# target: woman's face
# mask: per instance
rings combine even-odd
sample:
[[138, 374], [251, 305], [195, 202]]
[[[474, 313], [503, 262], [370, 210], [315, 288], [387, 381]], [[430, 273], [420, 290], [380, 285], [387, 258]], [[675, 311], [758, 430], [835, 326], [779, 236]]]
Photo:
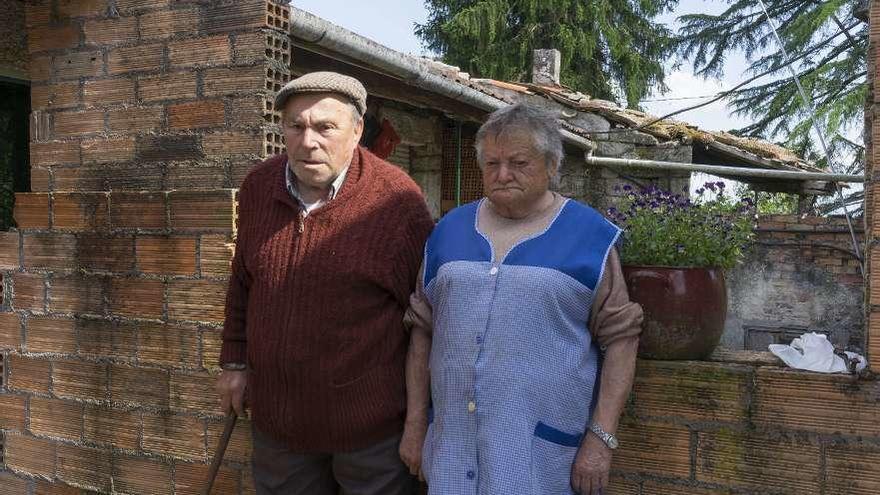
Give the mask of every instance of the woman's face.
[[544, 155], [534, 145], [534, 138], [526, 130], [517, 132], [503, 132], [497, 135], [485, 137], [482, 143], [482, 176], [484, 193], [494, 205], [509, 208], [520, 209], [540, 200], [550, 187], [551, 173]]

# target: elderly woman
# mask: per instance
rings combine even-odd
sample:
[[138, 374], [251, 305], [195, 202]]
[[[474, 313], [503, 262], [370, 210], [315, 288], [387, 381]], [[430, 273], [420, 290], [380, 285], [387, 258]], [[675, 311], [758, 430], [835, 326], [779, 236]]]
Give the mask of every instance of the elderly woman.
[[[551, 191], [564, 153], [556, 118], [544, 112], [521, 104], [495, 111], [477, 133], [477, 154], [482, 172], [485, 199], [451, 210], [436, 227], [427, 244], [421, 277], [406, 317], [413, 331], [407, 366], [408, 414], [399, 453], [414, 474], [422, 472], [432, 494], [599, 494], [607, 483], [619, 416], [632, 385], [642, 313], [638, 305], [629, 301], [615, 245], [621, 230], [591, 208]], [[429, 415], [429, 397], [434, 413]]]

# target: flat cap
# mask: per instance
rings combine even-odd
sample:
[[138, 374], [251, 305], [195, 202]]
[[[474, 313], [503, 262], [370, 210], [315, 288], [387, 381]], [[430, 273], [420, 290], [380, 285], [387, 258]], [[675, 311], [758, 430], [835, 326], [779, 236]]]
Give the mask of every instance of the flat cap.
[[321, 71], [308, 73], [287, 83], [277, 94], [275, 100], [275, 109], [281, 111], [291, 95], [299, 93], [316, 93], [325, 92], [339, 94], [348, 98], [355, 106], [361, 115], [365, 114], [367, 92], [363, 85], [355, 78], [334, 72]]

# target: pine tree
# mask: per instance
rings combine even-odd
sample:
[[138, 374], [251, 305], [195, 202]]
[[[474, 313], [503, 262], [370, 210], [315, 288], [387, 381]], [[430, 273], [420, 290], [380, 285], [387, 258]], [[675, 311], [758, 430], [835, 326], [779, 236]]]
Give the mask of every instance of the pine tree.
[[663, 62], [671, 52], [671, 34], [664, 26], [653, 22], [654, 17], [675, 7], [677, 0], [425, 0], [429, 16], [426, 24], [417, 24], [416, 33], [430, 50], [442, 54], [444, 62], [457, 66], [475, 76], [514, 81], [529, 80], [533, 49], [554, 48], [560, 50], [562, 57], [561, 83], [595, 97], [620, 102], [634, 108], [651, 89], [662, 87], [664, 72]]
[[696, 73], [709, 77], [723, 76], [726, 56], [736, 50], [742, 50], [750, 62], [746, 79], [754, 81], [731, 93], [727, 101], [737, 114], [750, 119], [754, 122], [733, 132], [743, 135], [777, 140], [823, 167], [829, 166], [813, 131], [809, 112], [790, 77], [789, 65], [794, 69], [815, 108], [820, 125], [824, 128], [836, 172], [861, 173], [864, 163], [864, 147], [845, 136], [861, 133], [866, 95], [866, 58], [869, 28], [865, 20], [865, 0], [764, 0], [789, 55], [787, 62], [759, 2], [755, 0], [725, 0], [729, 7], [719, 15], [698, 14], [682, 16], [679, 20], [682, 24], [675, 42], [679, 54], [692, 62]]

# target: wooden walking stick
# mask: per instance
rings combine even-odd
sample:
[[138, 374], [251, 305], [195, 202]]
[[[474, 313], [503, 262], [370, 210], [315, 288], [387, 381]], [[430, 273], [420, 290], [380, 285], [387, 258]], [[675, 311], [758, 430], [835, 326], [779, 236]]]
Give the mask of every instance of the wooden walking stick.
[[210, 495], [217, 474], [232, 433], [237, 421], [237, 414], [233, 408], [227, 415], [224, 430], [218, 444], [208, 475], [203, 495]]

